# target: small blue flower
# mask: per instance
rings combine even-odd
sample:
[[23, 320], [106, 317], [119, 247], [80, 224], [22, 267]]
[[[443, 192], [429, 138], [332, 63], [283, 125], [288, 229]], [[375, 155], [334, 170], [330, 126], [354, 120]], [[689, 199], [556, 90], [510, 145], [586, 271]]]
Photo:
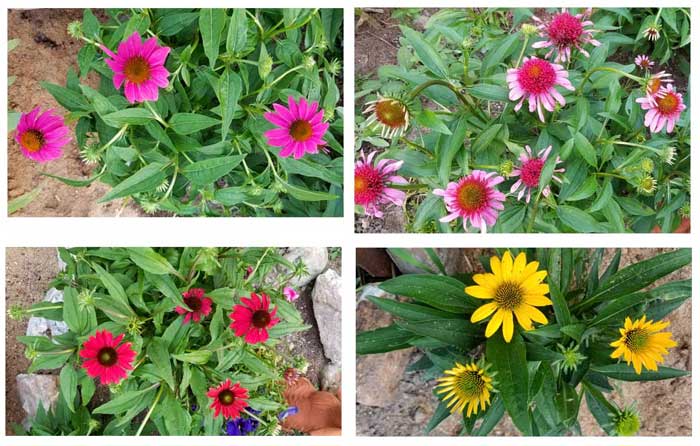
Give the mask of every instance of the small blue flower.
[[230, 420], [226, 422], [225, 426], [226, 434], [230, 436], [239, 436], [243, 435], [239, 426], [238, 419], [234, 419], [236, 420]]

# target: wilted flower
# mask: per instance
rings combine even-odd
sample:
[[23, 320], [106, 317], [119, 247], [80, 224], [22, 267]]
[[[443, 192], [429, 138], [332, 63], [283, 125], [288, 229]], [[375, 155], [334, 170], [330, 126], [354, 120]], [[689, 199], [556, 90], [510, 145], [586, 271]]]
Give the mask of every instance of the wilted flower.
[[643, 32], [643, 36], [649, 40], [654, 41], [658, 40], [658, 39], [660, 35], [661, 25], [658, 23], [653, 23], [653, 24], [646, 28]]
[[37, 107], [29, 113], [22, 113], [19, 120], [16, 131], [15, 138], [24, 156], [41, 163], [47, 162], [59, 158], [62, 154], [62, 147], [71, 142], [70, 130], [65, 124], [63, 118], [51, 109], [49, 109], [42, 113], [40, 107]]
[[587, 57], [589, 57], [589, 53], [581, 46], [588, 44], [599, 47], [600, 43], [592, 37], [595, 30], [586, 28], [594, 24], [589, 19], [591, 12], [591, 8], [588, 8], [584, 13], [573, 15], [567, 12], [565, 8], [561, 12], [553, 16], [548, 20], [543, 20], [533, 15], [533, 20], [538, 23], [538, 27], [540, 36], [548, 40], [537, 42], [532, 45], [533, 48], [551, 48], [544, 58], [548, 58], [554, 53], [555, 55], [554, 62], [565, 62], [571, 59], [572, 48], [575, 48]]
[[682, 94], [676, 92], [674, 86], [662, 86], [652, 100], [646, 97], [639, 98], [635, 101], [640, 103], [643, 110], [647, 110], [644, 121], [644, 125], [649, 128], [652, 133], [658, 133], [665, 127], [667, 133], [671, 133], [680, 117], [681, 112], [686, 109], [683, 99]]
[[[525, 194], [525, 200], [529, 203], [532, 189], [538, 188], [542, 169], [552, 149], [551, 145], [546, 148], [541, 150], [535, 155], [530, 147], [526, 144], [525, 151], [519, 156], [520, 165], [511, 172], [510, 177], [518, 177], [518, 179], [511, 187], [510, 193], [514, 194], [519, 190], [517, 197], [519, 201]], [[557, 157], [553, 173], [562, 173], [566, 170], [563, 168], [556, 168], [556, 165], [561, 164], [561, 159]], [[550, 188], [548, 184], [541, 192], [546, 198], [550, 192]], [[551, 179], [562, 184], [562, 179], [553, 174]]]
[[644, 80], [644, 89], [647, 99], [652, 102], [655, 102], [656, 95], [658, 94], [661, 88], [665, 83], [665, 86], [669, 87], [673, 84], [673, 80], [670, 73], [666, 73], [665, 71], [661, 71], [652, 75], [648, 77]]
[[558, 85], [569, 90], [575, 90], [568, 78], [568, 72], [561, 66], [536, 57], [529, 58], [525, 57], [521, 67], [508, 70], [506, 79], [510, 88], [509, 99], [513, 101], [520, 99], [514, 109], [516, 112], [520, 109], [525, 99], [528, 100], [530, 113], [537, 110], [540, 120], [544, 122], [542, 107], [549, 111], [553, 111], [557, 101], [562, 106], [566, 104], [564, 97], [554, 87]]
[[667, 146], [662, 149], [662, 150], [660, 154], [661, 159], [667, 164], [672, 165], [674, 164], [676, 156], [676, 151], [675, 147], [671, 146]]
[[449, 214], [439, 220], [443, 222], [448, 222], [461, 217], [463, 221], [463, 226], [466, 231], [469, 224], [485, 233], [488, 227], [493, 226], [496, 222], [499, 211], [504, 209], [503, 203], [505, 196], [495, 187], [504, 181], [503, 177], [497, 176], [495, 172], [488, 173], [480, 170], [474, 170], [468, 175], [455, 182], [450, 182], [445, 189], [434, 189], [433, 194], [444, 197], [445, 205]]
[[170, 74], [164, 65], [171, 48], [158, 46], [157, 37], [152, 37], [143, 42], [137, 30], [125, 41], [120, 43], [116, 55], [102, 44], [101, 49], [112, 59], [105, 59], [106, 64], [114, 71], [113, 82], [114, 86], [118, 91], [124, 83], [124, 95], [130, 103], [150, 101], [158, 101], [159, 89], [169, 86], [168, 76]]
[[266, 120], [278, 127], [265, 132], [265, 136], [269, 145], [281, 148], [279, 157], [287, 157], [293, 154], [295, 159], [300, 159], [305, 153], [318, 154], [319, 147], [328, 144], [322, 139], [330, 124], [323, 122], [323, 110], [318, 110], [318, 102], [307, 102], [305, 98], [301, 97], [297, 103], [292, 96], [288, 96], [288, 108], [280, 104], [273, 104], [274, 112], [266, 112], [264, 116]]
[[407, 184], [407, 180], [395, 174], [401, 167], [404, 162], [391, 159], [381, 159], [374, 165], [373, 160], [377, 152], [371, 152], [367, 157], [362, 150], [359, 159], [356, 163], [354, 173], [354, 190], [355, 204], [363, 207], [367, 215], [382, 218], [383, 214], [379, 207], [384, 204], [392, 203], [397, 206], [401, 206], [405, 199], [405, 192], [390, 187], [389, 184]]
[[654, 62], [646, 55], [637, 55], [634, 61], [637, 66], [642, 69], [647, 70], [654, 66]]
[[376, 125], [381, 128], [381, 136], [387, 138], [392, 138], [403, 133], [408, 128], [410, 115], [407, 105], [397, 98], [387, 97], [378, 94], [376, 100], [368, 102], [366, 108], [362, 113], [372, 113], [368, 120], [368, 124], [371, 128]]

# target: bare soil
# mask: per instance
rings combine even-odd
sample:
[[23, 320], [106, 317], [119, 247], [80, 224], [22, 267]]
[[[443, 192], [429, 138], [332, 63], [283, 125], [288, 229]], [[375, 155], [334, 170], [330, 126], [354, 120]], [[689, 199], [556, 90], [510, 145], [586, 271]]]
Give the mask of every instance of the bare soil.
[[[8, 75], [17, 77], [15, 82], [8, 90], [8, 108], [13, 111], [28, 112], [39, 105], [42, 109], [53, 108], [60, 112], [66, 112], [41, 85], [42, 81], [65, 85], [68, 69], [72, 68], [77, 72], [77, 54], [82, 45], [80, 41], [72, 38], [66, 32], [69, 22], [82, 19], [82, 9], [32, 9], [30, 10], [8, 10], [8, 39], [20, 39], [19, 46], [8, 55]], [[108, 186], [97, 182], [85, 188], [74, 188], [40, 174], [47, 173], [77, 179], [87, 179], [91, 174], [92, 169], [80, 160], [77, 144], [73, 141], [65, 147], [63, 157], [45, 164], [40, 164], [24, 157], [14, 139], [14, 131], [8, 135], [8, 201], [40, 187], [42, 192], [29, 204], [12, 216], [140, 216], [144, 215], [136, 206], [118, 201], [98, 205], [97, 200], [109, 190]], [[75, 122], [68, 124], [74, 128]]]
[[[637, 401], [642, 424], [638, 436], [691, 436], [691, 376], [677, 379], [642, 383], [620, 383], [614, 397], [617, 404], [624, 405]], [[372, 407], [357, 403], [357, 434], [361, 436], [424, 436], [424, 430], [438, 403], [432, 392], [435, 382], [425, 382], [420, 373], [405, 373], [398, 377], [400, 394], [387, 407]], [[688, 301], [668, 317], [678, 347], [672, 349], [665, 362], [668, 366], [692, 370], [691, 327], [691, 302]], [[623, 250], [620, 268], [670, 250], [658, 249], [636, 248]], [[579, 419], [583, 435], [592, 436], [605, 435], [583, 403]], [[458, 435], [461, 428], [460, 416], [456, 413], [444, 421], [430, 436]], [[491, 436], [516, 436], [520, 435], [507, 415], [492, 432]], [[656, 282], [654, 286], [675, 280], [691, 278], [691, 266], [687, 266]], [[464, 254], [475, 271], [480, 271], [481, 267], [477, 256]], [[614, 250], [607, 250], [603, 265], [607, 265], [613, 254]], [[414, 354], [411, 363], [420, 357]]]

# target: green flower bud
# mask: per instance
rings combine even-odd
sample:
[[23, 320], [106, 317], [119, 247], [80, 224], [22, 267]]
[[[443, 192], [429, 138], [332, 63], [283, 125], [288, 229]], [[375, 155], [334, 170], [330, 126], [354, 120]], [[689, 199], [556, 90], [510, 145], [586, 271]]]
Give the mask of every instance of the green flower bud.
[[628, 407], [615, 414], [614, 421], [615, 432], [620, 436], [632, 436], [636, 435], [640, 428], [639, 412], [633, 407]]
[[521, 32], [522, 30], [523, 34], [527, 36], [531, 36], [537, 34], [538, 30], [536, 26], [532, 24], [528, 23], [524, 23], [521, 27]]
[[79, 21], [73, 21], [68, 24], [67, 29], [68, 34], [72, 37], [78, 39], [82, 37], [83, 37], [82, 23]]
[[653, 160], [647, 157], [648, 158], [644, 158], [641, 160], [639, 165], [641, 170], [646, 173], [651, 173], [654, 169], [654, 164]]
[[11, 320], [20, 321], [23, 319], [26, 313], [24, 309], [21, 306], [17, 305], [12, 305], [7, 311], [8, 316]]
[[512, 161], [510, 160], [504, 160], [500, 165], [498, 171], [499, 169], [499, 174], [502, 176], [507, 177], [512, 173], [514, 165]]

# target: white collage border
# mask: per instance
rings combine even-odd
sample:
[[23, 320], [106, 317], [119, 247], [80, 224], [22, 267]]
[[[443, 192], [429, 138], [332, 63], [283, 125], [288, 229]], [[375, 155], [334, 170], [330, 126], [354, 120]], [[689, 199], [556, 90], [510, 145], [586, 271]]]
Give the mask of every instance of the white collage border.
[[[440, 446], [463, 445], [465, 441], [481, 446], [594, 446], [670, 446], [689, 446], [700, 442], [700, 385], [692, 386], [692, 437], [494, 437], [474, 438], [452, 437], [355, 437], [355, 249], [359, 247], [602, 247], [693, 247], [693, 265], [700, 265], [700, 237], [684, 234], [465, 234], [355, 234], [353, 196], [350, 187], [345, 187], [343, 218], [326, 219], [274, 218], [262, 219], [182, 218], [174, 222], [164, 218], [7, 218], [7, 146], [0, 149], [0, 281], [3, 285], [0, 297], [0, 310], [3, 314], [0, 324], [0, 387], [5, 389], [5, 247], [79, 246], [338, 246], [342, 247], [343, 305], [342, 338], [343, 342], [343, 437], [205, 437], [207, 445], [298, 446], [424, 446], [426, 441], [438, 442]], [[93, 0], [89, 1], [5, 0], [0, 13], [0, 105], [7, 111], [7, 8], [164, 7], [323, 7], [344, 8], [344, 108], [345, 183], [349, 185], [353, 175], [354, 83], [354, 8], [373, 7], [579, 7], [583, 6], [648, 7], [691, 7], [691, 85], [697, 85], [700, 78], [700, 6], [692, 7], [693, 1], [578, 0], [539, 1], [505, 0], [241, 0]], [[0, 445], [19, 446], [93, 446], [122, 446], [126, 441], [135, 446], [150, 446], [154, 439], [146, 437], [98, 437], [56, 437], [46, 438], [5, 436], [4, 427], [5, 401], [4, 390], [0, 396], [0, 417], [2, 421]], [[691, 136], [691, 201], [691, 221], [700, 221], [698, 206], [699, 181], [693, 181], [698, 171], [697, 144]], [[699, 92], [691, 90], [691, 135], [700, 135], [700, 121], [696, 121]], [[192, 437], [158, 437], [158, 446], [191, 446]], [[0, 119], [0, 134], [7, 135], [7, 118]], [[692, 360], [693, 370], [700, 370], [700, 358], [694, 353]], [[692, 339], [700, 339], [700, 328], [693, 323]], [[691, 314], [697, 324], [700, 305], [696, 304]], [[698, 296], [699, 280], [693, 280], [693, 295]]]

